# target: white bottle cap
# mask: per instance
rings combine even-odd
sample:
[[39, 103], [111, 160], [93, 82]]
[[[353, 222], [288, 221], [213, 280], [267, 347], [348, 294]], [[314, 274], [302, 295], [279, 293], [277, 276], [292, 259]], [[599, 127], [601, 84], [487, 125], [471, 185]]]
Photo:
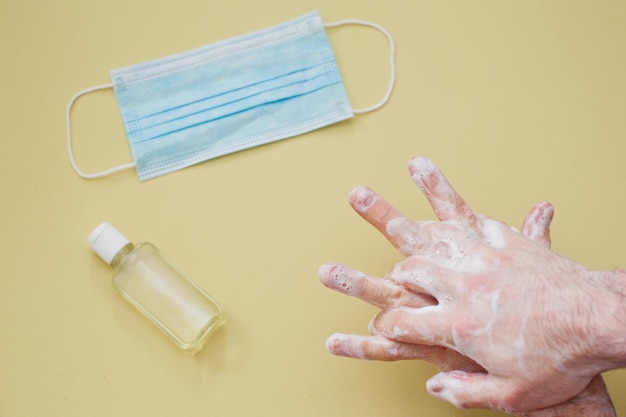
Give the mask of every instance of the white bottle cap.
[[118, 254], [120, 250], [131, 242], [116, 229], [112, 225], [107, 222], [104, 222], [97, 227], [93, 231], [88, 238], [87, 242], [90, 246], [107, 264], [111, 265], [113, 259]]

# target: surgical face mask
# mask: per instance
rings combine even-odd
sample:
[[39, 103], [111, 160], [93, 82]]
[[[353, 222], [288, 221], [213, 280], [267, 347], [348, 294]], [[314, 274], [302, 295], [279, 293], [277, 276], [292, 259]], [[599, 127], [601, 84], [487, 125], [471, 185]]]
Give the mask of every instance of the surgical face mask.
[[[351, 118], [354, 114], [376, 110], [387, 102], [392, 92], [395, 77], [393, 40], [387, 31], [376, 24], [355, 20], [347, 20], [325, 25], [316, 11], [294, 20], [253, 33], [229, 39], [183, 53], [110, 72], [112, 83], [81, 91], [70, 100], [67, 110], [67, 145], [72, 167], [82, 178], [96, 178], [134, 167], [141, 182], [223, 155], [294, 136]], [[346, 24], [365, 25], [381, 31], [389, 40], [391, 48], [391, 80], [385, 97], [376, 105], [360, 110], [351, 108], [325, 29]], [[70, 118], [72, 106], [81, 95], [108, 88], [114, 89], [134, 162], [93, 174], [87, 174], [80, 170], [73, 155]]]

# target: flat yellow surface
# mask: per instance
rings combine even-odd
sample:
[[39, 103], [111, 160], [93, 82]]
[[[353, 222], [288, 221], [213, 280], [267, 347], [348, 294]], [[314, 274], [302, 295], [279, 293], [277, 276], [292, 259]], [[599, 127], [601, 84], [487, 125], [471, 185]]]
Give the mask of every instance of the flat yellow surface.
[[[324, 288], [317, 279], [318, 265], [332, 259], [380, 277], [401, 258], [384, 239], [346, 205], [346, 193], [355, 185], [369, 185], [413, 218], [432, 219], [431, 211], [406, 172], [406, 161], [416, 153], [431, 156], [474, 209], [518, 226], [533, 203], [548, 199], [556, 206], [553, 249], [594, 269], [625, 268], [626, 230], [626, 1], [609, 1], [435, 1], [133, 0], [83, 1], [0, 0], [0, 8], [0, 382], [0, 416], [146, 416], [338, 416], [494, 416], [502, 414], [458, 409], [428, 396], [424, 383], [436, 370], [419, 362], [376, 363], [334, 357], [325, 351], [324, 338], [335, 331], [365, 333], [374, 308]], [[371, 20], [389, 29], [397, 44], [397, 84], [390, 103], [381, 110], [292, 139], [223, 157], [141, 184], [132, 170], [101, 180], [82, 180], [71, 168], [66, 151], [65, 108], [70, 97], [83, 88], [109, 82], [108, 70], [172, 54], [279, 23], [318, 8], [326, 22], [349, 18]], [[151, 240], [223, 304], [229, 321], [198, 356], [186, 357], [126, 303], [110, 286], [110, 270], [87, 246], [86, 237], [103, 220], [110, 221], [134, 241]], [[76, 159], [86, 172], [132, 161], [114, 95], [108, 90], [83, 97], [72, 111]], [[379, 33], [363, 28], [336, 28], [328, 31], [353, 107], [369, 106], [383, 96], [389, 75], [387, 42]], [[626, 370], [606, 375], [619, 415], [626, 415]]]

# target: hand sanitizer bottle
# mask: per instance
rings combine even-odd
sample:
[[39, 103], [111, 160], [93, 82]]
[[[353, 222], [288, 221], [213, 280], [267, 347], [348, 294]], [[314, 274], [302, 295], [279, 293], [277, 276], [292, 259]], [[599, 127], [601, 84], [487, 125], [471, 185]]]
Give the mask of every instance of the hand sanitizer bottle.
[[174, 265], [152, 244], [148, 242], [133, 244], [109, 223], [105, 222], [99, 225], [88, 238], [88, 244], [103, 260], [114, 268], [112, 282], [114, 287], [132, 304], [171, 338], [179, 347], [192, 354], [200, 350], [209, 335], [223, 323], [222, 306]]

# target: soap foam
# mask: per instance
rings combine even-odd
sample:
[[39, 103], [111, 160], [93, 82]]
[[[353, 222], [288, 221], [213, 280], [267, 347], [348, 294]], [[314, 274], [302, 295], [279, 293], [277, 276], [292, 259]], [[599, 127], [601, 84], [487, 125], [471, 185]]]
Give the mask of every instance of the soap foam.
[[486, 218], [482, 220], [482, 231], [484, 235], [484, 239], [486, 244], [496, 249], [500, 249], [506, 246], [507, 242], [502, 230], [503, 224], [493, 219]]
[[[412, 221], [404, 217], [399, 217], [389, 221], [386, 226], [386, 231], [387, 235], [393, 238], [399, 238], [403, 242], [398, 244], [398, 249], [403, 255], [408, 256], [413, 255], [427, 245], [428, 241], [423, 235], [415, 232], [416, 224]], [[426, 225], [426, 222], [421, 223]]]
[[335, 289], [343, 293], [350, 295], [356, 295], [358, 288], [355, 288], [352, 275], [356, 274], [361, 277], [364, 277], [364, 274], [349, 270], [345, 267], [341, 265], [331, 264], [324, 264], [319, 269], [319, 275], [325, 285], [333, 289]]

